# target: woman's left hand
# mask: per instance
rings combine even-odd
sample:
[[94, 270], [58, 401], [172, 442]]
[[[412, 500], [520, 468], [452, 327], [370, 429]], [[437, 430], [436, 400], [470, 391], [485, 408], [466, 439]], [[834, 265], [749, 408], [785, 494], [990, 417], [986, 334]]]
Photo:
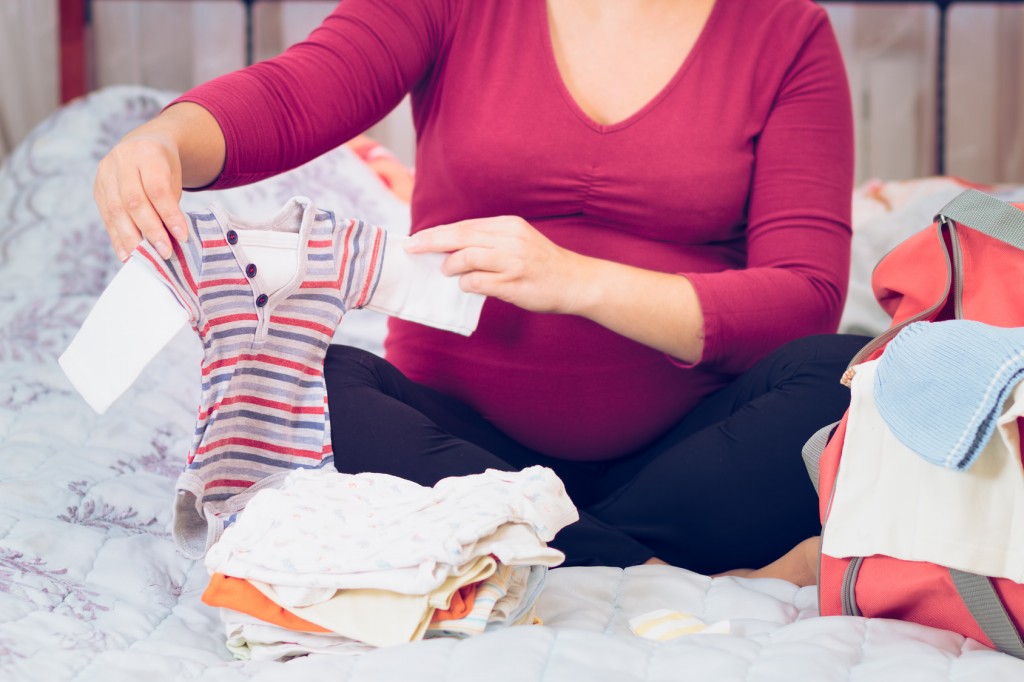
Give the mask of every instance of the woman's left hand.
[[522, 218], [504, 216], [492, 218], [473, 219], [422, 230], [407, 240], [405, 249], [410, 253], [448, 253], [442, 267], [444, 274], [459, 277], [462, 290], [497, 298], [532, 312], [579, 315], [623, 336], [687, 362], [697, 362], [702, 356], [704, 345], [703, 314], [695, 289], [685, 276], [643, 269], [576, 253], [556, 245]]
[[558, 246], [521, 218], [512, 215], [489, 218], [472, 219], [422, 230], [411, 237], [405, 245], [408, 253], [449, 253], [443, 264], [444, 275], [458, 276], [462, 290], [497, 298], [533, 312], [552, 313], [573, 313], [578, 309], [581, 292], [585, 291], [584, 271], [588, 258]]

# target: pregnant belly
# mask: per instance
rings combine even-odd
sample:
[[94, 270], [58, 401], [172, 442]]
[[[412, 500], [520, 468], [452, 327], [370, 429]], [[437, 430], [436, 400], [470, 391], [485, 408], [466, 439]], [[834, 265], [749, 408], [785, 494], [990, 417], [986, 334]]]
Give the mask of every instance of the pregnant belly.
[[491, 298], [486, 302], [477, 333], [467, 338], [392, 319], [387, 345], [387, 357], [409, 377], [465, 401], [509, 436], [535, 450], [554, 457], [578, 460], [599, 460], [619, 457], [641, 448], [668, 430], [703, 397], [724, 385], [724, 378], [698, 369], [679, 368], [660, 352], [641, 346], [580, 317], [531, 314]]

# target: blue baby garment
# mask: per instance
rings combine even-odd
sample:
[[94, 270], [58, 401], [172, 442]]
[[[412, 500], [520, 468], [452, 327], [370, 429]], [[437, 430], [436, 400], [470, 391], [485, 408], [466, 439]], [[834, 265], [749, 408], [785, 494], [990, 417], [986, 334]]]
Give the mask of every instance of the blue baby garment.
[[969, 320], [950, 320], [935, 323], [919, 322], [908, 325], [890, 342], [880, 360], [875, 378], [874, 395], [878, 411], [895, 436], [906, 446], [930, 462], [950, 469], [963, 470], [969, 468], [993, 435], [1003, 404], [1013, 389], [1024, 377], [1024, 329], [997, 327]]

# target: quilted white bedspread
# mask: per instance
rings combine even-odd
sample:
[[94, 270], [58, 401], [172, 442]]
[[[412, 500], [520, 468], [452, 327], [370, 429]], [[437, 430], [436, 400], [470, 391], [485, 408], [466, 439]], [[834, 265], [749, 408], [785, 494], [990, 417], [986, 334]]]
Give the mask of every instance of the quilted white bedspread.
[[[136, 88], [102, 90], [49, 118], [10, 158], [0, 174], [0, 681], [318, 680], [337, 682], [516, 680], [660, 681], [665, 680], [1024, 680], [1024, 663], [951, 633], [896, 621], [817, 617], [815, 590], [770, 580], [714, 579], [667, 567], [554, 569], [538, 604], [544, 625], [513, 628], [469, 639], [418, 642], [358, 656], [312, 656], [284, 662], [235, 662], [226, 650], [218, 615], [199, 601], [207, 576], [202, 566], [177, 556], [168, 533], [172, 489], [194, 422], [199, 350], [190, 333], [176, 339], [105, 416], [97, 418], [68, 384], [55, 361], [117, 267], [90, 196], [95, 163], [124, 132], [156, 112], [170, 95]], [[288, 174], [242, 190], [186, 196], [186, 208], [200, 209], [213, 200], [240, 214], [266, 215], [295, 193], [309, 195], [318, 205], [398, 230], [407, 229], [407, 211], [359, 160], [342, 148]], [[694, 634], [661, 644], [631, 634], [628, 619], [660, 608], [684, 611], [708, 622], [729, 620], [731, 634]], [[379, 351], [384, 320], [361, 312], [345, 319], [336, 340]]]

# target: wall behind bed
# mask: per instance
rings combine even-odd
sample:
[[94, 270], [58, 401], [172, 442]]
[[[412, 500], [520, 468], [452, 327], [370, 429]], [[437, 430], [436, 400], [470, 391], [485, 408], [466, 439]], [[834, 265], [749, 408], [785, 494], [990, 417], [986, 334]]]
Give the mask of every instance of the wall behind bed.
[[36, 0], [0, 0], [0, 160], [4, 157], [33, 127], [58, 105], [57, 12], [56, 3]]
[[[119, 84], [140, 84], [178, 92], [226, 72], [243, 67], [247, 61], [245, 8], [239, 0], [91, 0], [90, 52], [92, 60], [87, 78], [90, 89]], [[38, 123], [60, 105], [58, 0], [0, 0], [0, 161]], [[256, 61], [274, 56], [293, 43], [302, 40], [333, 8], [338, 0], [256, 0], [253, 11], [253, 56]], [[404, 162], [412, 164], [413, 140], [408, 102], [403, 102], [392, 116], [370, 131], [396, 148]]]
[[[857, 178], [901, 179], [931, 175], [936, 170], [936, 62], [938, 11], [931, 3], [896, 4], [825, 2], [847, 61], [857, 122]], [[978, 182], [1024, 182], [1024, 127], [1018, 114], [1024, 107], [1024, 82], [1018, 76], [1024, 66], [1024, 4], [960, 2], [948, 9], [949, 28], [944, 171]], [[91, 0], [93, 63], [90, 86], [136, 83], [177, 91], [245, 64], [245, 13], [241, 2], [226, 0]], [[56, 0], [0, 0], [0, 157], [29, 130], [58, 105]], [[254, 58], [265, 59], [303, 38], [334, 5], [330, 0], [257, 1], [254, 10]], [[407, 103], [371, 132], [411, 163], [413, 142]]]

